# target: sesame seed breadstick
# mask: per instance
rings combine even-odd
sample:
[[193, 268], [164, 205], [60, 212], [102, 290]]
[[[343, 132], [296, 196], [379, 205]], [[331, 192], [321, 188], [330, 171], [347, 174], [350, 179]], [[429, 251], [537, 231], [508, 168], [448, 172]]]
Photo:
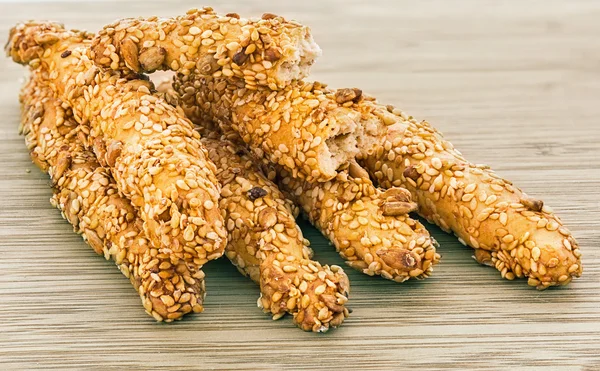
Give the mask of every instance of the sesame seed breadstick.
[[[408, 212], [416, 210], [416, 204], [412, 203], [410, 193], [402, 188], [392, 188], [385, 191], [374, 187], [367, 174], [354, 163], [350, 168], [342, 171], [333, 179], [324, 183], [312, 183], [292, 177], [284, 170], [278, 171], [279, 185], [285, 191], [298, 203], [310, 220], [334, 245], [339, 254], [347, 261], [348, 265], [369, 275], [378, 275], [397, 282], [403, 282], [412, 277], [420, 279], [429, 277], [434, 265], [438, 263], [440, 256], [436, 252], [437, 243], [421, 223], [409, 217]], [[271, 171], [270, 178], [275, 175]]]
[[51, 203], [61, 210], [63, 216], [97, 253], [113, 260], [124, 275], [129, 278], [139, 294], [146, 311], [157, 320], [169, 322], [181, 318], [186, 313], [203, 311], [202, 302], [205, 296], [204, 273], [191, 261], [187, 261], [181, 252], [169, 252], [151, 247], [141, 228], [142, 221], [128, 200], [119, 195], [115, 182], [107, 171], [99, 165], [94, 154], [84, 148], [80, 139], [82, 132], [68, 109], [52, 96], [51, 89], [41, 83], [38, 75], [34, 74], [21, 93], [22, 116], [20, 132], [26, 136], [26, 143], [34, 163], [50, 175], [54, 192]]
[[264, 14], [260, 20], [251, 20], [240, 18], [235, 12], [220, 17], [209, 6], [199, 10], [195, 9], [188, 11], [186, 15], [172, 18], [160, 18], [156, 17], [120, 20], [103, 28], [95, 39], [93, 45], [94, 59], [99, 65], [115, 69], [130, 69], [136, 72], [152, 72], [156, 70], [170, 69], [185, 75], [191, 74], [218, 77], [236, 77], [243, 80], [248, 89], [254, 89], [258, 86], [266, 86], [275, 90], [285, 87], [290, 81], [307, 76], [311, 65], [321, 52], [320, 48], [314, 42], [309, 28], [272, 14]]
[[[276, 93], [265, 89], [250, 91], [233, 82], [176, 75], [173, 85], [180, 95], [184, 111], [196, 123], [211, 117], [222, 127], [237, 132], [253, 149], [256, 154], [279, 164], [289, 163], [286, 168], [294, 177], [314, 171], [320, 163], [314, 159], [308, 167], [308, 153], [314, 154], [325, 143], [335, 143], [336, 139], [332, 139], [319, 130], [310, 133], [307, 128], [348, 121], [351, 133], [341, 136], [342, 141], [354, 141], [352, 153], [382, 187], [401, 186], [410, 190], [422, 216], [446, 230], [454, 232], [462, 242], [476, 249], [474, 257], [481, 263], [496, 267], [504, 278], [529, 277], [529, 284], [542, 289], [549, 286], [569, 283], [573, 277], [579, 277], [582, 271], [578, 244], [556, 215], [540, 201], [532, 199], [509, 182], [500, 178], [486, 167], [478, 167], [466, 161], [458, 151], [427, 123], [419, 123], [393, 107], [381, 105], [358, 89], [330, 89], [319, 83], [294, 82], [284, 90]], [[320, 103], [311, 109], [299, 98], [304, 94], [310, 94], [311, 99]], [[332, 149], [346, 147], [329, 145], [329, 152], [336, 156], [343, 156]], [[293, 171], [289, 168], [294, 164], [299, 165]], [[291, 117], [289, 123], [281, 117]], [[290, 150], [276, 152], [278, 148]]]
[[220, 206], [229, 234], [229, 241], [225, 254], [243, 274], [260, 284], [261, 294], [258, 305], [273, 315], [274, 319], [280, 318], [287, 312], [293, 315], [294, 322], [305, 331], [325, 332], [331, 327], [338, 327], [349, 314], [345, 306], [349, 289], [348, 279], [342, 269], [336, 266], [328, 267], [310, 259], [311, 252], [295, 220], [297, 209], [262, 172], [240, 146], [226, 140], [202, 138], [202, 142], [208, 150], [209, 157], [217, 166], [216, 176], [222, 184]]
[[564, 285], [582, 274], [579, 246], [569, 230], [564, 227], [562, 221], [542, 201], [530, 197], [510, 182], [496, 175], [488, 166], [471, 164], [436, 130], [426, 122], [419, 122], [391, 106], [382, 106], [373, 101], [358, 102], [357, 108], [362, 112], [378, 118], [382, 127], [386, 125], [384, 141], [370, 147], [360, 155], [361, 161], [376, 180], [382, 187], [403, 186], [410, 190], [419, 205], [419, 213], [428, 220], [457, 235], [462, 243], [475, 249], [474, 258], [480, 263], [493, 266], [501, 272], [502, 277], [512, 280], [516, 277], [528, 277], [529, 285], [542, 289], [556, 285]]
[[173, 86], [180, 96], [184, 111], [193, 122], [201, 123], [210, 118], [226, 130], [233, 130], [261, 157], [265, 157], [271, 162], [282, 166], [296, 178], [304, 178], [310, 182], [325, 182], [336, 176], [338, 168], [356, 156], [359, 151], [358, 140], [369, 137], [361, 132], [366, 129], [357, 125], [360, 120], [360, 113], [346, 108], [347, 104], [335, 101], [347, 98], [349, 102], [360, 97], [360, 91], [350, 91], [343, 97], [338, 97], [324, 85], [317, 82], [294, 82], [282, 90], [276, 92], [263, 88], [256, 90], [246, 89], [242, 83], [225, 79], [217, 79], [194, 76], [176, 75]]
[[16, 61], [42, 70], [47, 83], [59, 97], [72, 108], [76, 119], [83, 124], [82, 130], [89, 129], [89, 146], [93, 147], [101, 165], [109, 167], [120, 191], [139, 209], [144, 229], [153, 246], [160, 246], [189, 254], [199, 266], [223, 254], [227, 235], [221, 214], [217, 207], [220, 187], [214, 173], [215, 167], [206, 157], [206, 152], [190, 122], [173, 107], [151, 93], [153, 86], [150, 82], [115, 72], [101, 70], [89, 59], [89, 35], [74, 31], [67, 31], [60, 25], [50, 23], [18, 25], [11, 30], [7, 51]]

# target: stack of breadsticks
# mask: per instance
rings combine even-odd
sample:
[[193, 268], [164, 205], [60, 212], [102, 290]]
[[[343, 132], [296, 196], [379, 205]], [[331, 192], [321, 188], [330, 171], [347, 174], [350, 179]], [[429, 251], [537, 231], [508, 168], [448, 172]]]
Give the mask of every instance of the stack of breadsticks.
[[[261, 293], [258, 305], [278, 319], [288, 312], [303, 330], [325, 331], [342, 323], [349, 313], [345, 306], [349, 289], [347, 277], [341, 268], [324, 266], [310, 258], [312, 254], [295, 221], [297, 209], [244, 153], [242, 149], [219, 139], [203, 139], [179, 110], [166, 102], [145, 77], [136, 73], [107, 71], [93, 65], [90, 34], [65, 30], [62, 25], [50, 23], [27, 23], [11, 29], [8, 51], [15, 61], [32, 66], [32, 76], [22, 95], [24, 118], [33, 159], [44, 169], [49, 169], [57, 194], [55, 202], [65, 216], [96, 250], [114, 259], [124, 273], [130, 277], [142, 296], [145, 309], [158, 320], [172, 321], [192, 311], [201, 312], [204, 295], [202, 266], [225, 253], [238, 268], [260, 284]], [[87, 172], [79, 169], [82, 162]]]
[[[14, 61], [31, 66], [31, 78], [22, 91], [22, 126], [33, 161], [51, 176], [55, 193], [52, 201], [97, 252], [113, 259], [139, 292], [146, 311], [158, 320], [168, 321], [202, 310], [204, 295], [203, 265], [225, 254], [239, 270], [260, 285], [258, 305], [277, 319], [290, 312], [299, 328], [320, 332], [340, 325], [347, 316], [348, 280], [342, 269], [312, 261], [312, 253], [295, 220], [300, 209], [333, 244], [348, 265], [370, 275], [378, 275], [397, 282], [429, 276], [438, 260], [437, 244], [422, 224], [408, 215], [413, 211], [457, 236], [462, 243], [473, 247], [476, 261], [496, 267], [504, 278], [528, 277], [528, 283], [540, 289], [566, 284], [582, 273], [578, 243], [550, 209], [486, 167], [470, 163], [427, 122], [419, 122], [394, 107], [383, 105], [357, 88], [332, 90], [322, 83], [303, 81], [320, 50], [307, 27], [268, 13], [258, 20], [241, 19], [236, 13], [219, 16], [209, 7], [174, 18], [123, 19], [105, 27], [96, 35], [68, 30], [56, 23], [22, 23], [11, 29], [7, 51]], [[144, 74], [167, 69], [176, 73], [173, 83], [157, 90]]]

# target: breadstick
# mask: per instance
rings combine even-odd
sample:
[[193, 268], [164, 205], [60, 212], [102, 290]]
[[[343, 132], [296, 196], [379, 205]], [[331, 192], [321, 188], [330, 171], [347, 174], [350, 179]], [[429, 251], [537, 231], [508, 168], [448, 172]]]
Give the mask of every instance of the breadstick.
[[548, 206], [540, 200], [530, 197], [510, 182], [496, 175], [488, 166], [471, 164], [436, 130], [426, 122], [420, 122], [391, 106], [386, 107], [371, 101], [357, 103], [357, 108], [365, 116], [380, 119], [380, 126], [385, 127], [383, 141], [370, 147], [359, 156], [367, 169], [382, 187], [403, 186], [410, 190], [419, 205], [419, 213], [429, 221], [438, 225], [446, 231], [453, 231], [462, 243], [475, 249], [474, 258], [480, 263], [493, 266], [501, 272], [502, 277], [512, 280], [516, 277], [528, 277], [528, 284], [541, 289], [556, 285], [565, 285], [582, 274], [581, 255], [578, 244], [570, 232]]
[[[312, 183], [292, 177], [285, 169], [277, 171], [278, 184], [298, 203], [314, 226], [318, 228], [334, 245], [339, 254], [346, 260], [348, 265], [368, 275], [378, 275], [397, 282], [403, 282], [411, 277], [422, 279], [430, 276], [434, 265], [438, 263], [440, 256], [436, 252], [437, 243], [421, 223], [409, 217], [407, 213], [416, 210], [416, 204], [412, 203], [410, 193], [402, 188], [393, 188], [383, 191], [373, 186], [367, 174], [357, 164], [352, 163], [349, 169], [343, 170], [333, 179], [324, 183]], [[272, 171], [269, 177], [276, 177]]]
[[95, 66], [89, 57], [90, 53], [88, 35], [74, 31], [67, 31], [60, 25], [49, 23], [41, 24], [32, 23], [19, 25], [11, 30], [7, 51], [15, 61], [42, 70], [47, 83], [59, 97], [72, 108], [76, 119], [83, 124], [82, 130], [89, 129], [89, 145], [93, 147], [101, 165], [109, 167], [120, 191], [139, 209], [144, 229], [154, 246], [162, 246], [191, 255], [198, 266], [223, 255], [227, 235], [220, 212], [217, 207], [219, 195], [218, 181], [214, 175], [215, 167], [209, 160], [190, 121], [163, 100], [152, 95], [153, 85], [147, 81], [109, 71], [104, 71]]
[[116, 69], [130, 69], [136, 72], [151, 72], [158, 70], [170, 69], [184, 75], [203, 75], [217, 77], [234, 77], [243, 80], [247, 88], [255, 90], [259, 86], [266, 86], [275, 90], [285, 87], [293, 80], [307, 76], [311, 65], [321, 52], [313, 39], [309, 28], [272, 14], [264, 14], [260, 20], [251, 20], [240, 18], [235, 12], [220, 17], [209, 6], [199, 10], [195, 9], [188, 11], [186, 15], [167, 19], [157, 17], [120, 20], [103, 28], [95, 39], [93, 45], [94, 59], [99, 65]]
[[328, 267], [310, 259], [311, 252], [295, 220], [297, 209], [261, 171], [240, 146], [226, 140], [202, 138], [202, 142], [208, 150], [209, 157], [217, 166], [216, 176], [222, 184], [220, 206], [229, 234], [229, 242], [226, 249], [226, 255], [243, 274], [260, 284], [261, 294], [258, 305], [273, 315], [274, 319], [280, 318], [287, 312], [293, 315], [294, 322], [305, 331], [325, 332], [331, 327], [338, 327], [349, 314], [345, 306], [349, 289], [348, 279], [342, 269], [336, 266]]
[[[207, 117], [216, 121], [226, 130], [234, 130], [259, 156], [263, 156], [273, 163], [282, 166], [296, 178], [303, 178], [310, 182], [325, 182], [336, 176], [338, 168], [354, 158], [359, 153], [358, 140], [368, 135], [361, 132], [366, 129], [359, 126], [360, 113], [348, 109], [336, 102], [337, 97], [322, 91], [327, 87], [317, 82], [295, 82], [280, 91], [274, 92], [268, 89], [248, 90], [239, 82], [222, 79], [177, 75], [174, 82], [174, 88], [181, 97], [183, 107], [187, 115], [195, 123], [207, 121]], [[359, 99], [361, 93], [357, 90], [348, 93], [348, 98]]]
[[84, 149], [80, 139], [82, 132], [68, 109], [52, 96], [50, 88], [42, 84], [38, 74], [34, 74], [21, 93], [22, 115], [20, 132], [24, 135], [34, 163], [50, 175], [54, 192], [51, 203], [61, 210], [63, 216], [97, 253], [113, 260], [124, 275], [129, 278], [141, 297], [144, 307], [156, 320], [169, 322], [180, 318], [186, 313], [203, 311], [202, 304], [205, 295], [204, 274], [194, 262], [181, 251], [158, 250], [150, 245], [141, 229], [141, 220], [129, 201], [119, 195], [115, 182], [105, 169], [99, 166], [93, 153]]
[[[509, 182], [500, 178], [487, 168], [470, 164], [434, 129], [425, 122], [420, 123], [390, 106], [381, 105], [358, 89], [328, 89], [324, 84], [295, 82], [282, 91], [274, 93], [264, 89], [250, 91], [231, 82], [201, 78], [189, 78], [178, 74], [173, 85], [180, 95], [183, 108], [194, 122], [205, 120], [211, 116], [223, 127], [236, 132], [253, 148], [255, 153], [279, 164], [288, 163], [287, 169], [295, 178], [303, 171], [305, 175], [320, 165], [319, 161], [312, 161], [312, 169], [306, 166], [309, 153], [315, 153], [325, 143], [332, 156], [348, 161], [348, 151], [340, 151], [341, 145], [330, 145], [337, 141], [317, 130], [314, 135], [307, 131], [304, 123], [309, 122], [312, 128], [347, 121], [352, 122], [350, 131], [342, 140], [355, 142], [353, 154], [382, 187], [402, 186], [410, 190], [422, 216], [446, 230], [454, 232], [463, 243], [474, 248], [476, 261], [498, 268], [504, 278], [529, 277], [528, 283], [541, 289], [554, 285], [564, 284], [581, 275], [582, 269], [578, 244], [556, 215], [540, 201], [532, 199]], [[305, 94], [320, 104], [313, 109], [294, 99]], [[304, 168], [289, 169], [294, 162], [289, 160], [291, 156], [304, 161]], [[289, 124], [277, 124], [283, 116], [293, 118]], [[262, 123], [271, 123], [265, 135], [261, 128]], [[277, 148], [290, 148], [289, 152], [277, 152]], [[295, 132], [297, 139], [291, 141]]]

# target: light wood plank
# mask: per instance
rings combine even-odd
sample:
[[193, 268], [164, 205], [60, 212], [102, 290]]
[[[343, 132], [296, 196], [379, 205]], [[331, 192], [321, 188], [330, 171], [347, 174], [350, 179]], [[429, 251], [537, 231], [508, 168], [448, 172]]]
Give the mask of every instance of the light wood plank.
[[[352, 285], [352, 317], [339, 329], [323, 335], [302, 333], [287, 319], [273, 322], [255, 306], [258, 290], [223, 259], [206, 266], [208, 293], [205, 312], [174, 324], [157, 324], [142, 311], [137, 295], [112, 264], [95, 255], [49, 204], [48, 178], [31, 164], [22, 139], [18, 134], [18, 91], [24, 70], [3, 57], [0, 62], [0, 240], [0, 369], [9, 369], [299, 369], [453, 369], [600, 370], [600, 255], [599, 244], [600, 132], [600, 69], [600, 1], [518, 1], [440, 0], [412, 1], [386, 0], [225, 1], [215, 2], [216, 10], [251, 15], [274, 12], [309, 23], [325, 53], [314, 67], [314, 76], [337, 87], [358, 86], [420, 118], [427, 118], [473, 161], [487, 163], [533, 195], [541, 197], [559, 212], [583, 245], [585, 275], [566, 288], [537, 292], [522, 282], [504, 282], [495, 270], [477, 265], [456, 239], [431, 226], [432, 234], [440, 241], [443, 260], [429, 280], [399, 285], [348, 270]], [[4, 44], [9, 26], [26, 19], [56, 19], [70, 26], [94, 30], [119, 17], [157, 14], [173, 15], [200, 4], [190, 1], [131, 1], [1, 2], [0, 38]], [[343, 264], [340, 258], [318, 233], [305, 223], [301, 224], [322, 263]]]

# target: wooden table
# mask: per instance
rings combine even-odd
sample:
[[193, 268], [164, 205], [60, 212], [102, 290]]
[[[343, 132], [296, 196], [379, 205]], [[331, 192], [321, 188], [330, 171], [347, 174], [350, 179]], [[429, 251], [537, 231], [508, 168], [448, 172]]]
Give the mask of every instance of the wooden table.
[[[114, 266], [96, 255], [47, 202], [51, 194], [47, 176], [32, 165], [22, 139], [17, 134], [19, 108], [17, 96], [25, 69], [2, 57], [0, 63], [0, 369], [282, 369], [457, 369], [600, 370], [600, 232], [599, 228], [600, 148], [600, 2], [580, 0], [560, 1], [486, 1], [312, 0], [271, 2], [267, 1], [214, 1], [217, 11], [256, 15], [271, 11], [309, 24], [325, 53], [314, 67], [314, 76], [336, 87], [357, 86], [437, 126], [471, 160], [488, 164], [533, 195], [541, 197], [563, 217], [583, 246], [585, 271], [583, 277], [567, 287], [538, 292], [523, 281], [502, 281], [497, 271], [474, 263], [470, 250], [432, 225], [431, 232], [440, 241], [443, 260], [429, 280], [397, 284], [348, 270], [352, 285], [352, 315], [341, 328], [326, 334], [303, 333], [287, 318], [274, 322], [256, 307], [257, 287], [242, 276], [224, 259], [206, 266], [208, 290], [205, 313], [171, 324], [158, 324], [143, 312], [138, 296]], [[63, 21], [69, 26], [94, 30], [118, 17], [141, 15], [174, 15], [203, 2], [128, 1], [104, 2], [0, 1], [0, 37], [5, 43], [8, 28], [19, 20], [48, 18]], [[320, 261], [340, 265], [343, 261], [313, 228], [302, 223]]]

